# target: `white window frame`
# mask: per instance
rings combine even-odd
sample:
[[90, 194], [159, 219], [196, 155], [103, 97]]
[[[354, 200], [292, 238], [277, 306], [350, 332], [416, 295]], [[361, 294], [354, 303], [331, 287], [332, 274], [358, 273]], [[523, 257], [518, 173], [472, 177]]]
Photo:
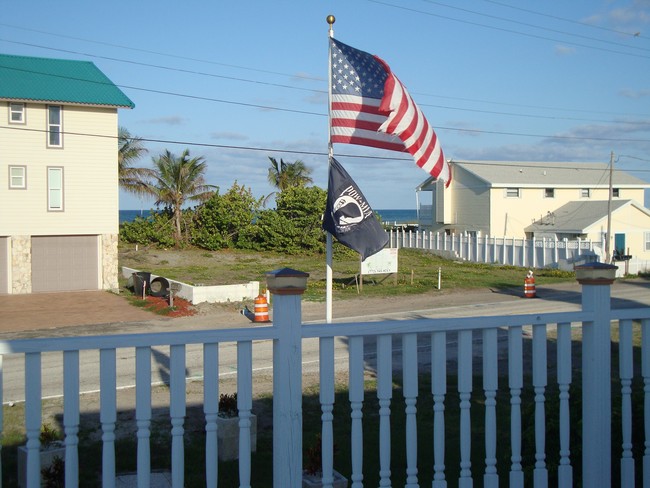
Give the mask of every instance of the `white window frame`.
[[[8, 103], [9, 107], [9, 124], [25, 124], [26, 122], [25, 107], [25, 103], [10, 102]], [[15, 119], [14, 116], [18, 116]]]
[[553, 188], [545, 188], [544, 191], [544, 198], [554, 198], [555, 196], [555, 189]]
[[[59, 105], [48, 105], [47, 116], [47, 147], [54, 147], [58, 148], [63, 147], [63, 129], [62, 125], [63, 111], [63, 106]], [[55, 113], [54, 109], [58, 109], [58, 121], [54, 122], [52, 120], [52, 115]], [[58, 136], [54, 141], [53, 136]]]
[[8, 181], [9, 189], [26, 189], [26, 166], [22, 165], [10, 165], [8, 169], [9, 173], [8, 177]]
[[47, 191], [48, 211], [59, 212], [64, 211], [64, 167], [59, 167], [47, 166]]
[[590, 198], [591, 196], [591, 189], [589, 188], [583, 188], [581, 189], [580, 190], [580, 198]]
[[644, 232], [644, 247], [645, 251], [650, 251], [650, 232]]
[[511, 187], [505, 189], [505, 197], [508, 198], [520, 198], [521, 196], [521, 192], [520, 188]]

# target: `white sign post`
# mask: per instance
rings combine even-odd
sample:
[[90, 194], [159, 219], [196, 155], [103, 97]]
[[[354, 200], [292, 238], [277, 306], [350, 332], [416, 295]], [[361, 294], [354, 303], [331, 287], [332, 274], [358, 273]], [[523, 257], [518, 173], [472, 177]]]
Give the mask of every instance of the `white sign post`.
[[367, 258], [361, 262], [360, 271], [360, 288], [362, 289], [364, 275], [383, 274], [395, 274], [395, 284], [397, 283], [398, 261], [398, 248], [386, 248]]

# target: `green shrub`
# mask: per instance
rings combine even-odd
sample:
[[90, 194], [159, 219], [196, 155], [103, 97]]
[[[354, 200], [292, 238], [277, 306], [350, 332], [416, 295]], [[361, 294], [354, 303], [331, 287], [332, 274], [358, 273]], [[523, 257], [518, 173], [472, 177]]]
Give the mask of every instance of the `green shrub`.
[[261, 204], [261, 199], [254, 198], [250, 189], [239, 185], [235, 181], [233, 185], [224, 195], [220, 195], [218, 191], [205, 203], [196, 208], [191, 242], [198, 247], [210, 250], [242, 247], [241, 237], [249, 233]]
[[148, 245], [153, 244], [164, 248], [174, 247], [172, 215], [168, 208], [160, 212], [152, 212], [147, 218], [137, 217], [133, 222], [125, 222], [121, 224], [119, 236], [122, 242], [144, 245]]

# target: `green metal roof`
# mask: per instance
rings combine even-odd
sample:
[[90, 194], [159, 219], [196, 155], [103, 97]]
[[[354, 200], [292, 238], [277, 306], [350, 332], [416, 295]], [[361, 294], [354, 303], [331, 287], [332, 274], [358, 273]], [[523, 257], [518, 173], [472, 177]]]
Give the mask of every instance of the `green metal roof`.
[[17, 100], [55, 102], [132, 108], [136, 105], [91, 62], [82, 61], [10, 55], [0, 54], [0, 99], [9, 100]]

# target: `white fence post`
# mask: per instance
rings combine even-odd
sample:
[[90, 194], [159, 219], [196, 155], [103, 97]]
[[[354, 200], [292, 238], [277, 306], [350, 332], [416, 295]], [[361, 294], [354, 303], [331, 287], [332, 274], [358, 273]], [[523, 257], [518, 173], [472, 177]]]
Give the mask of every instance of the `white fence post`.
[[302, 485], [302, 350], [301, 323], [301, 295], [305, 292], [308, 274], [287, 268], [267, 273], [267, 287], [273, 295], [273, 327], [278, 329], [278, 335], [273, 344], [273, 487], [296, 487]]
[[611, 482], [611, 341], [610, 321], [611, 307], [610, 300], [611, 288], [617, 267], [602, 263], [591, 263], [576, 267], [576, 278], [582, 286], [582, 311], [593, 313], [593, 321], [583, 323], [583, 351], [582, 355], [583, 397], [582, 401], [583, 435], [582, 444], [583, 486], [610, 486]]

